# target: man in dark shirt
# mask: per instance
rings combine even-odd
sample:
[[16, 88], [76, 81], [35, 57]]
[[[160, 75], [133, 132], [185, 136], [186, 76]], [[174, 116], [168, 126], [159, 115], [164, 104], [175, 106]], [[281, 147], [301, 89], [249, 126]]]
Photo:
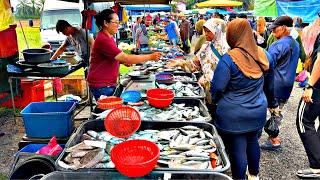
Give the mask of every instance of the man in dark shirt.
[[[281, 112], [283, 108], [290, 96], [291, 92], [293, 88], [299, 56], [300, 49], [298, 44], [296, 40], [291, 37], [290, 33], [290, 29], [293, 25], [293, 20], [288, 16], [279, 16], [270, 27], [274, 35], [278, 40], [269, 47], [268, 51], [274, 61], [274, 73], [273, 82], [274, 91], [273, 98], [268, 98], [268, 107], [272, 115], [274, 115], [279, 125], [283, 117]], [[269, 139], [263, 144], [261, 145], [261, 149], [275, 151], [281, 149], [281, 144], [279, 136], [274, 137], [269, 134]]]
[[180, 25], [180, 35], [181, 39], [182, 43], [181, 41], [183, 47], [182, 48], [185, 53], [188, 54], [190, 53], [190, 24], [188, 20], [186, 20], [186, 18], [185, 14], [181, 13], [180, 12], [179, 16], [182, 21]]

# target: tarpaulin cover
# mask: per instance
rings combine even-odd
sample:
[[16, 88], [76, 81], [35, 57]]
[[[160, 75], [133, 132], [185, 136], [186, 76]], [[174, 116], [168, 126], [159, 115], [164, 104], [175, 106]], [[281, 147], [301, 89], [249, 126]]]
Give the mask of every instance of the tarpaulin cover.
[[276, 0], [256, 0], [254, 4], [254, 13], [256, 16], [273, 17], [277, 17], [278, 15], [276, 4]]
[[218, 14], [224, 14], [222, 15], [228, 14], [232, 14], [232, 12], [222, 9], [211, 9], [207, 11], [206, 14], [212, 14], [216, 12], [220, 13]]
[[167, 5], [162, 5], [156, 4], [152, 5], [148, 4], [144, 4], [146, 5], [127, 5], [125, 6], [127, 10], [132, 11], [171, 11], [171, 6]]
[[297, 1], [293, 1], [291, 0], [289, 3], [288, 0], [277, 0], [277, 7], [279, 16], [282, 15], [288, 15], [292, 17], [296, 16], [300, 16], [302, 18], [303, 22], [308, 22], [308, 23], [312, 22], [318, 17], [316, 13], [320, 12], [320, 0], [307, 0]]
[[205, 7], [229, 7], [242, 6], [243, 4], [243, 2], [234, 1], [226, 0], [210, 0], [208, 1], [207, 1], [196, 4], [197, 7], [202, 7], [200, 8]]
[[[91, 3], [98, 2], [112, 2], [124, 4], [168, 4], [171, 2], [168, 0], [82, 0], [82, 2], [87, 2]], [[75, 2], [79, 2], [79, 0], [64, 0], [62, 1]]]

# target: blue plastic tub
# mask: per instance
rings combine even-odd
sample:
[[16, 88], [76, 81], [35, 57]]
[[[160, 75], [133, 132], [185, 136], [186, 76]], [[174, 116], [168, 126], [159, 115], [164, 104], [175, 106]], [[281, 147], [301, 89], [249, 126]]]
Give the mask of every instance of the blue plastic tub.
[[32, 102], [22, 110], [21, 113], [23, 120], [27, 137], [32, 138], [50, 138], [55, 135], [57, 138], [66, 137], [70, 136], [73, 130], [73, 115], [76, 104], [75, 102]]

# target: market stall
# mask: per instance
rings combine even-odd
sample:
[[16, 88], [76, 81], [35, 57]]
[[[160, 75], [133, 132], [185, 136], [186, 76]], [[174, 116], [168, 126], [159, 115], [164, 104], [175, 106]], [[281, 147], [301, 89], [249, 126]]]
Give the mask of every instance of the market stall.
[[[27, 136], [35, 138], [47, 138], [59, 134], [58, 138], [66, 138], [68, 143], [59, 145], [55, 141], [55, 156], [50, 156], [56, 161], [53, 169], [59, 171], [47, 175], [43, 179], [50, 179], [62, 176], [72, 178], [83, 177], [90, 171], [92, 177], [102, 178], [106, 176], [105, 172], [117, 178], [128, 177], [139, 177], [155, 179], [170, 175], [169, 179], [177, 177], [184, 177], [189, 178], [199, 173], [197, 177], [230, 179], [227, 175], [222, 174], [230, 168], [230, 163], [225, 151], [225, 147], [215, 127], [211, 123], [212, 119], [204, 100], [206, 95], [195, 74], [184, 71], [180, 68], [168, 68], [167, 63], [172, 60], [180, 59], [187, 60], [191, 59], [177, 46], [170, 46], [163, 34], [152, 32], [148, 49], [141, 49], [136, 53], [162, 52], [162, 56], [158, 62], [149, 61], [142, 64], [135, 65], [130, 72], [120, 77], [120, 87], [115, 95], [98, 99], [96, 109], [101, 113], [95, 113], [78, 127], [74, 126], [74, 107], [76, 103], [67, 101], [58, 106], [53, 104], [32, 104], [22, 111]], [[47, 156], [46, 148], [52, 150], [52, 146], [44, 144], [31, 151]], [[121, 42], [118, 47], [128, 53], [134, 53], [135, 46]], [[56, 122], [44, 128], [44, 123], [50, 124], [44, 116], [52, 118]], [[12, 78], [17, 77], [20, 72], [11, 72]], [[66, 73], [73, 71], [78, 66], [72, 66]], [[45, 106], [48, 108], [35, 108], [31, 106]], [[160, 3], [158, 0], [146, 3]], [[121, 1], [121, 2], [128, 5], [129, 1]], [[35, 131], [41, 126], [42, 131]], [[13, 167], [11, 175], [16, 171]], [[28, 75], [35, 76], [36, 72]], [[56, 74], [44, 76], [55, 76]], [[44, 122], [39, 122], [39, 118]]]

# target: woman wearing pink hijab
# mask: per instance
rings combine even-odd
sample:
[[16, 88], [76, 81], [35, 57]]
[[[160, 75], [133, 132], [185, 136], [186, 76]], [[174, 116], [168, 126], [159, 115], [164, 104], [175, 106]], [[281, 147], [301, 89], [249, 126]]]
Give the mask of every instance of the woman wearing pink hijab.
[[[302, 34], [302, 39], [303, 47], [305, 48], [305, 52], [307, 56], [307, 59], [310, 59], [311, 55], [313, 51], [314, 44], [316, 40], [317, 36], [320, 32], [320, 15], [318, 14], [319, 16], [313, 23], [303, 29]], [[306, 66], [306, 62], [309, 60], [306, 60], [305, 63]], [[304, 67], [305, 69], [308, 67]]]

